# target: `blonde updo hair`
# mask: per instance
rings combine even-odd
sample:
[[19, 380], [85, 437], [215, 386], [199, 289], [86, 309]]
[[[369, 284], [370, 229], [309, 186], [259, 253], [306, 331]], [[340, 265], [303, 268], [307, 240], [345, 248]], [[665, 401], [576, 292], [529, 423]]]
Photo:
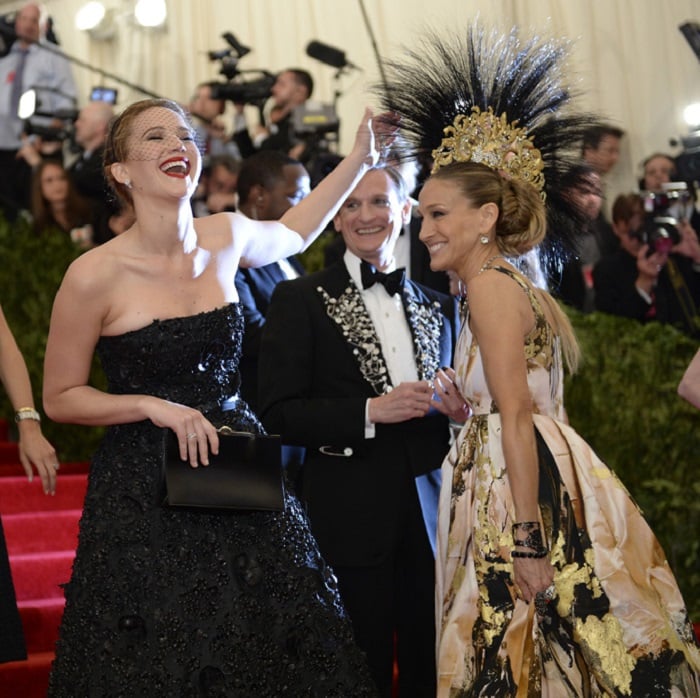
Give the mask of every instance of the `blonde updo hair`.
[[[494, 170], [480, 163], [468, 162], [456, 162], [442, 167], [435, 173], [431, 175], [431, 179], [451, 182], [476, 209], [490, 202], [498, 207], [499, 213], [495, 228], [497, 246], [502, 255], [511, 259], [522, 257], [544, 240], [547, 225], [545, 205], [538, 191], [531, 184], [519, 180], [507, 179]], [[560, 336], [565, 360], [571, 372], [575, 372], [580, 356], [578, 344], [569, 319], [554, 299], [544, 289], [535, 287], [534, 291], [540, 302], [549, 312], [555, 332]]]
[[538, 191], [528, 183], [517, 180], [508, 180], [492, 169], [480, 163], [470, 162], [455, 162], [440, 168], [430, 179], [450, 181], [477, 208], [487, 203], [493, 203], [499, 208], [499, 215], [495, 226], [496, 242], [501, 253], [508, 257], [519, 257], [534, 248], [544, 239], [546, 231], [546, 214], [544, 204]]

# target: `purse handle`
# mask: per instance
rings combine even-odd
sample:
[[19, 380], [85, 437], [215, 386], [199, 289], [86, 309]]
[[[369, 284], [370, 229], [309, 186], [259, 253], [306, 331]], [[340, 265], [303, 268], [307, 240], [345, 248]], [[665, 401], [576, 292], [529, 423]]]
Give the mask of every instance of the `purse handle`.
[[256, 436], [254, 433], [241, 431], [237, 431], [226, 425], [217, 428], [217, 433], [230, 436], [233, 435], [240, 436], [244, 436], [252, 438]]

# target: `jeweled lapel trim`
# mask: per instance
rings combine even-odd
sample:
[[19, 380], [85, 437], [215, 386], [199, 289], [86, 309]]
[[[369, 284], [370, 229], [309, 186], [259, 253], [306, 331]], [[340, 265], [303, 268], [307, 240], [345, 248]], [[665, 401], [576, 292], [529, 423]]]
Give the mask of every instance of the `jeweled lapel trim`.
[[419, 302], [409, 285], [405, 284], [403, 295], [404, 305], [414, 344], [414, 352], [419, 380], [433, 381], [437, 371], [441, 366], [441, 339], [444, 323], [444, 319], [439, 302], [434, 302], [426, 304]]
[[362, 298], [360, 291], [350, 278], [347, 287], [338, 297], [333, 297], [322, 287], [317, 287], [328, 316], [336, 325], [352, 349], [362, 375], [377, 395], [386, 394], [391, 388], [391, 382], [388, 370], [374, 326]]

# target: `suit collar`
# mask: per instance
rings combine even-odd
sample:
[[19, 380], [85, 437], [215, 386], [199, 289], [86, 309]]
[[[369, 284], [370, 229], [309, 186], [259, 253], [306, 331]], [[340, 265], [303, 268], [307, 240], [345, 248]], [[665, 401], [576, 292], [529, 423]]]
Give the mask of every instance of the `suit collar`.
[[[388, 392], [392, 386], [387, 366], [376, 331], [362, 298], [360, 287], [353, 279], [346, 265], [339, 263], [327, 270], [327, 285], [317, 287], [327, 315], [352, 349], [360, 371], [377, 396]], [[441, 342], [445, 320], [439, 303], [432, 302], [423, 295], [415, 285], [407, 280], [402, 293], [402, 301], [413, 341], [414, 353], [419, 380], [432, 381], [441, 364]], [[359, 276], [359, 259], [356, 270]]]

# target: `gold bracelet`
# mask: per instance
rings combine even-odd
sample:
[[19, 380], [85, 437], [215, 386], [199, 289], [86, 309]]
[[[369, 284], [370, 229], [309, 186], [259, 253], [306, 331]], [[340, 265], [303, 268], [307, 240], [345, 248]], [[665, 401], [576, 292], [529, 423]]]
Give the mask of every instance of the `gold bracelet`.
[[35, 408], [31, 407], [22, 407], [17, 410], [15, 414], [15, 420], [18, 424], [21, 420], [30, 419], [39, 422], [41, 421], [41, 417], [39, 413]]

